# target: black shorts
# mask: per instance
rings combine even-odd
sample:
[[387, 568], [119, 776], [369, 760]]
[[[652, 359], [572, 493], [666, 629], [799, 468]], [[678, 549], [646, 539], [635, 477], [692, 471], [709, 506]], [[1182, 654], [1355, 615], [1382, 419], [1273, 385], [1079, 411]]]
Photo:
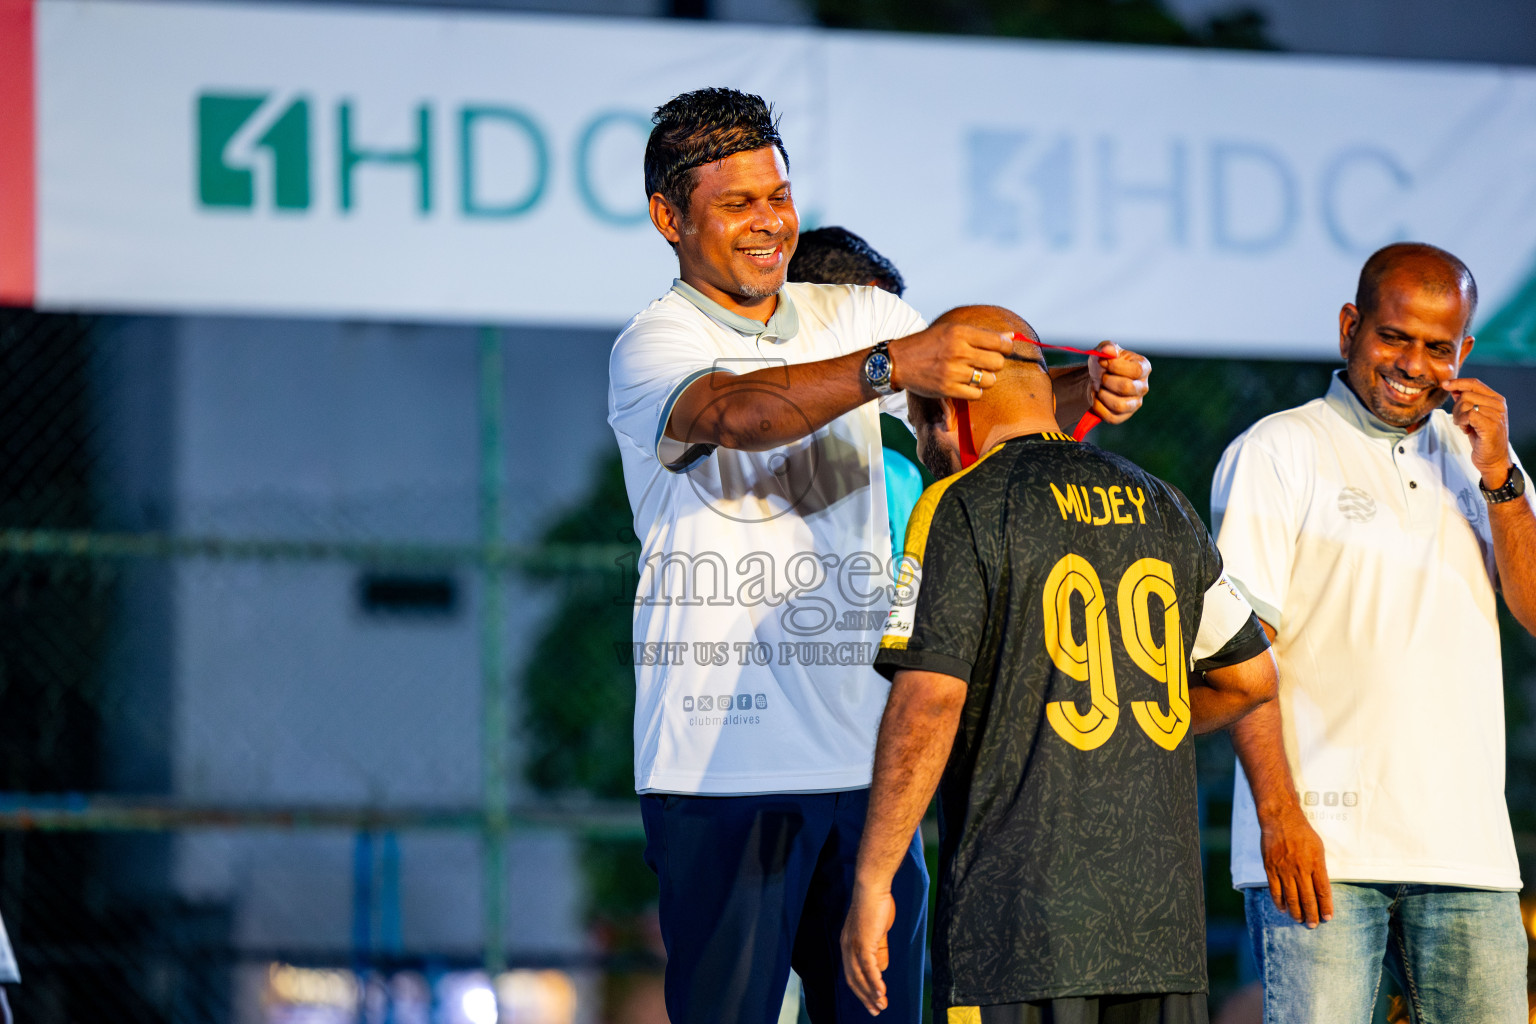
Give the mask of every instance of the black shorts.
[[1113, 995], [1093, 997], [1071, 997], [975, 1007], [945, 1007], [935, 1002], [934, 1023], [957, 1024], [1209, 1024], [1206, 993], [1161, 993], [1157, 994]]

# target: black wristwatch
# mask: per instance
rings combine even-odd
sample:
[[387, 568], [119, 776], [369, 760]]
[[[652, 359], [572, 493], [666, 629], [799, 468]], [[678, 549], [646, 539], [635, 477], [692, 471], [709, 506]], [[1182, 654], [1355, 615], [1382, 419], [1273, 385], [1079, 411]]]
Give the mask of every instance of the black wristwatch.
[[893, 366], [888, 350], [888, 342], [882, 341], [875, 345], [863, 364], [863, 372], [866, 381], [878, 395], [887, 396], [894, 394], [896, 390], [892, 385], [891, 381]]
[[1487, 503], [1492, 504], [1504, 503], [1520, 497], [1525, 493], [1525, 478], [1519, 467], [1512, 463], [1507, 481], [1499, 488], [1495, 490], [1490, 490], [1479, 480], [1479, 487]]

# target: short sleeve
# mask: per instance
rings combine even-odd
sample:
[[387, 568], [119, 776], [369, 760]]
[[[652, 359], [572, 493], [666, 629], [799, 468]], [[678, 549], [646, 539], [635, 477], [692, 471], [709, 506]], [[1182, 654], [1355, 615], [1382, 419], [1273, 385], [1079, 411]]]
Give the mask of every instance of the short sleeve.
[[924, 318], [910, 305], [898, 296], [877, 288], [870, 288], [868, 291], [874, 304], [872, 330], [874, 341], [889, 341], [923, 331], [928, 325]]
[[[899, 297], [878, 288], [870, 288], [870, 297], [874, 305], [872, 336], [874, 342], [895, 340], [923, 331], [928, 325], [924, 318], [911, 306]], [[903, 390], [879, 399], [879, 410], [898, 419], [904, 426], [908, 423], [907, 395]]]
[[1227, 575], [1260, 617], [1278, 631], [1282, 622], [1297, 534], [1295, 491], [1278, 457], [1247, 433], [1228, 446], [1219, 463], [1212, 484], [1212, 517]]
[[1189, 652], [1195, 668], [1205, 670], [1240, 663], [1258, 655], [1270, 645], [1251, 607], [1223, 573], [1205, 592], [1202, 603], [1202, 613], [1195, 642]]
[[897, 594], [874, 667], [889, 680], [902, 668], [937, 672], [969, 682], [981, 640], [981, 631], [987, 612], [986, 593], [972, 525], [961, 501], [941, 483], [927, 491], [914, 510], [907, 529], [907, 544]]
[[674, 472], [685, 472], [712, 453], [714, 445], [698, 444], [688, 445], [664, 436], [665, 427], [678, 397], [695, 381], [713, 372], [730, 372], [716, 365], [716, 353], [706, 337], [679, 318], [658, 316], [634, 321], [619, 335], [610, 357], [609, 422], [619, 438]]
[[1270, 648], [1271, 644], [1257, 616], [1250, 612], [1244, 625], [1220, 648], [1208, 655], [1193, 662], [1193, 669], [1204, 672], [1242, 663], [1258, 656]]

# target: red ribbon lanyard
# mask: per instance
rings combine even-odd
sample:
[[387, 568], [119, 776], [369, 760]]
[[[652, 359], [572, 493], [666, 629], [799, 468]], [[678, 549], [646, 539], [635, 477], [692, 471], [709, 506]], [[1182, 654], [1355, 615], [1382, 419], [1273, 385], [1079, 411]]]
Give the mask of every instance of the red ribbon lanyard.
[[958, 428], [960, 459], [962, 468], [967, 468], [976, 462], [978, 457], [972, 433], [969, 412], [969, 400], [955, 399], [954, 404]]
[[[976, 462], [979, 457], [971, 427], [969, 411], [969, 401], [956, 399], [953, 404], [956, 412], [961, 468], [967, 468]], [[1073, 353], [1099, 359], [1108, 358], [1106, 353], [1063, 345], [1050, 344], [1034, 341], [1019, 333], [1012, 334], [1013, 340], [1029, 342], [1040, 348]], [[1095, 427], [1101, 423], [1101, 418], [1090, 410], [1084, 413], [1075, 426], [1072, 435], [1074, 440], [1080, 441]]]

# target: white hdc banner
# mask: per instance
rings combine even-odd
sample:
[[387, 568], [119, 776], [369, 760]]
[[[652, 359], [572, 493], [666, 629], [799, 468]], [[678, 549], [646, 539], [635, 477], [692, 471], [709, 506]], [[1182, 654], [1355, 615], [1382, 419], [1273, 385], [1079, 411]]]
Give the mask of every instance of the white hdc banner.
[[1536, 356], [1536, 71], [1248, 54], [525, 15], [112, 0], [36, 0], [36, 303], [45, 308], [220, 311], [402, 319], [618, 325], [669, 285], [676, 263], [646, 218], [640, 162], [651, 109], [681, 90], [727, 84], [762, 94], [780, 110], [803, 224], [841, 224], [869, 238], [908, 277], [910, 301], [929, 316], [962, 301], [1009, 304], [1057, 340], [1113, 338], [1153, 350], [1333, 357], [1336, 314], [1368, 252], [1394, 238], [1432, 240], [1466, 259], [1482, 287], [1479, 346], [1510, 358]]

